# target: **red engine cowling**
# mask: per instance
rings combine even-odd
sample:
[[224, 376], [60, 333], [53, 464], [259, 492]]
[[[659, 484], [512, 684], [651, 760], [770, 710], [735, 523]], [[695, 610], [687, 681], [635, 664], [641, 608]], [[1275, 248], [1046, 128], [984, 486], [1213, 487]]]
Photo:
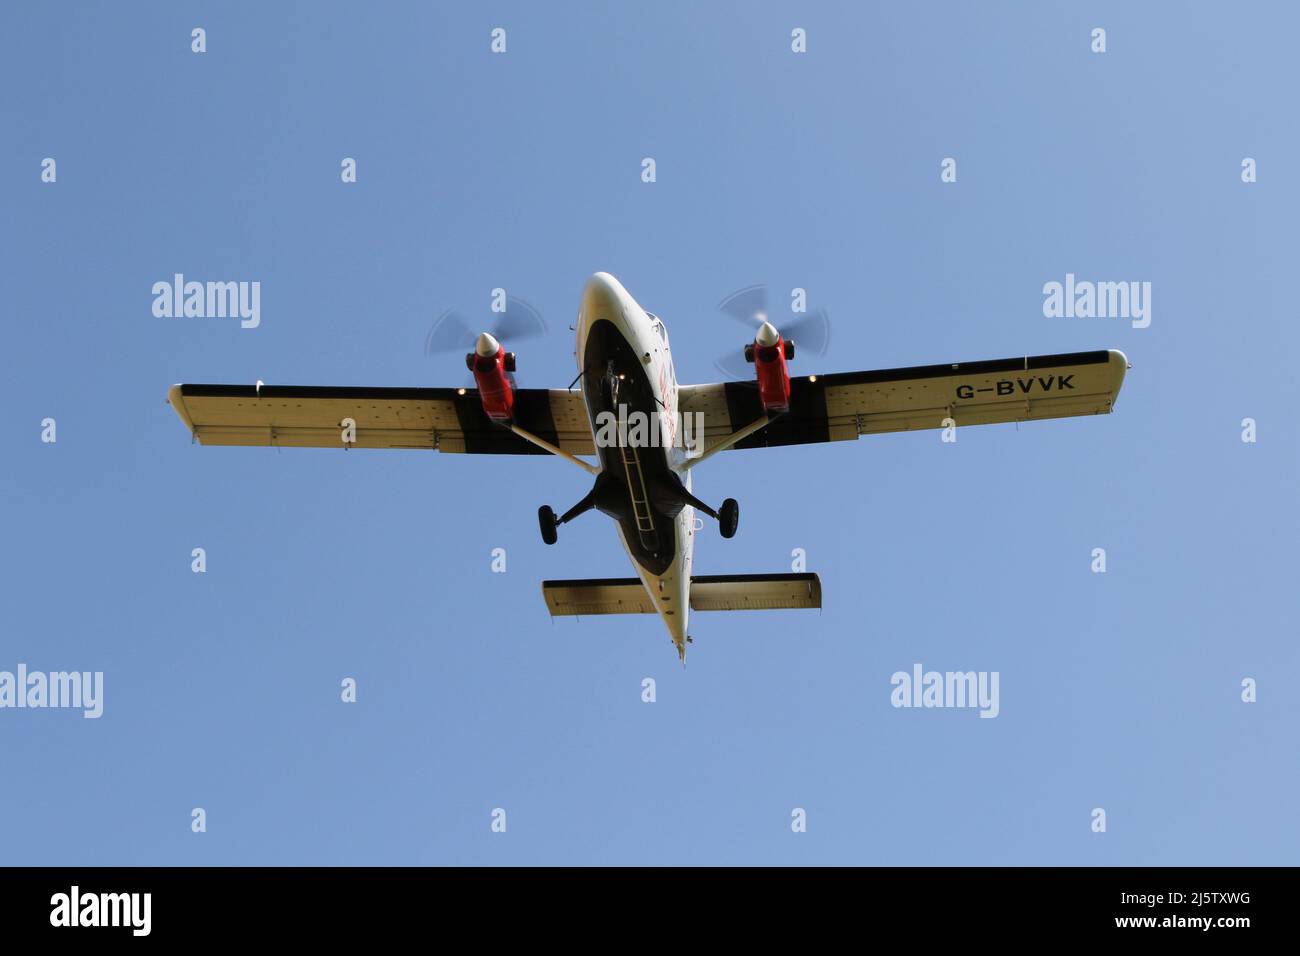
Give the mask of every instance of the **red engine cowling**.
[[487, 416], [495, 421], [504, 422], [511, 420], [513, 413], [513, 387], [507, 373], [514, 370], [514, 355], [505, 351], [498, 341], [487, 333], [483, 333], [477, 341], [475, 351], [466, 355], [466, 364], [474, 376], [484, 412]]
[[761, 401], [765, 411], [769, 413], [777, 413], [789, 411], [790, 383], [786, 360], [793, 357], [793, 343], [784, 340], [773, 326], [765, 322], [758, 333], [753, 344], [746, 347], [746, 358], [754, 363]]

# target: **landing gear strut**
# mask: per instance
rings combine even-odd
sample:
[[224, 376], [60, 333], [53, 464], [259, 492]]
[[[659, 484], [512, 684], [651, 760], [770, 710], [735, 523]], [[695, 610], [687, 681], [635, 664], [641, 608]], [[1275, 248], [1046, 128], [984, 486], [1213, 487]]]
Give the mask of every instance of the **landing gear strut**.
[[[548, 545], [556, 544], [560, 526], [595, 508], [621, 521], [631, 521], [627, 503], [628, 490], [608, 472], [599, 475], [592, 488], [585, 497], [558, 518], [550, 505], [542, 505], [537, 512], [542, 540]], [[678, 476], [670, 472], [666, 478], [649, 488], [649, 506], [659, 515], [674, 520], [688, 504], [705, 515], [718, 521], [721, 535], [729, 540], [736, 534], [739, 518], [739, 507], [736, 499], [726, 498], [718, 511], [690, 493]]]
[[681, 501], [692, 506], [697, 510], [718, 521], [720, 532], [723, 538], [728, 539], [732, 538], [737, 531], [739, 518], [739, 508], [738, 503], [735, 499], [729, 498], [725, 499], [720, 509], [716, 511], [691, 493], [679, 481], [676, 493]]
[[557, 518], [553, 509], [548, 505], [544, 505], [539, 508], [538, 515], [540, 530], [543, 541], [548, 545], [554, 545], [558, 538], [558, 526], [576, 518], [595, 507], [597, 499], [597, 488], [593, 487], [592, 491], [576, 504], [562, 515]]

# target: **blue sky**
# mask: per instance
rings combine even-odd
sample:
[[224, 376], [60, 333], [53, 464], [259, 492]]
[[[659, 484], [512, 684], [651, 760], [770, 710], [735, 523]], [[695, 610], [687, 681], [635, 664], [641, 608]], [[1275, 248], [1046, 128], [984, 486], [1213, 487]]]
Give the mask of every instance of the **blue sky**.
[[[0, 16], [0, 257], [8, 306], [0, 368], [3, 419], [0, 669], [104, 671], [104, 717], [54, 710], [0, 710], [0, 864], [1283, 864], [1297, 861], [1295, 490], [1296, 219], [1295, 10], [1287, 5], [1075, 4], [257, 4], [7, 4]], [[631, 574], [608, 518], [585, 516], [548, 549], [537, 536], [536, 506], [568, 507], [588, 482], [563, 462], [397, 452], [200, 448], [163, 401], [171, 382], [458, 386], [460, 360], [424, 356], [424, 334], [445, 308], [486, 314], [491, 288], [505, 287], [546, 314], [552, 334], [519, 347], [521, 385], [563, 387], [575, 374], [571, 325], [586, 276], [607, 269], [668, 324], [682, 381], [714, 380], [713, 357], [744, 342], [715, 305], [752, 282], [804, 289], [835, 323], [830, 354], [793, 364], [802, 374], [1106, 348], [1124, 349], [1133, 365], [1113, 416], [961, 430], [954, 445], [928, 432], [718, 456], [695, 476], [697, 494], [741, 501], [741, 532], [726, 543], [708, 526], [695, 556], [700, 573], [787, 571], [796, 547], [824, 581], [824, 610], [699, 616], [685, 671], [657, 618], [549, 620], [538, 580]], [[262, 283], [262, 325], [153, 317], [150, 286], [173, 275]], [[1000, 672], [1001, 714], [891, 708], [890, 675], [920, 662], [928, 669]], [[1066, 276], [1152, 283], [1152, 322], [1044, 318], [1042, 285]], [[340, 183], [342, 157], [357, 158], [358, 183]], [[358, 703], [339, 702], [339, 682], [358, 680]], [[489, 52], [492, 28], [507, 29], [507, 54]], [[942, 158], [958, 160], [958, 182], [940, 183]], [[792, 28], [807, 29], [808, 53], [790, 52]], [[190, 52], [190, 30], [207, 29], [207, 53]], [[1089, 51], [1092, 28], [1107, 29], [1107, 53]], [[507, 549], [507, 573], [491, 573], [491, 549]], [[192, 548], [207, 550], [207, 573], [190, 572]], [[207, 833], [190, 832], [193, 807], [206, 809]], [[1258, 182], [1241, 182], [1242, 158], [1257, 160]], [[41, 183], [43, 158], [57, 160], [57, 183]], [[507, 810], [507, 833], [489, 831], [495, 807]], [[1107, 549], [1107, 573], [1090, 572], [1095, 547]], [[657, 702], [641, 702], [642, 678], [657, 680]], [[40, 441], [44, 418], [57, 419], [57, 443]], [[1257, 420], [1258, 442], [1241, 442], [1244, 417]], [[807, 833], [791, 832], [794, 807], [807, 810]], [[657, 183], [639, 178], [645, 156], [656, 158]], [[1258, 702], [1240, 700], [1245, 677], [1258, 681]]]

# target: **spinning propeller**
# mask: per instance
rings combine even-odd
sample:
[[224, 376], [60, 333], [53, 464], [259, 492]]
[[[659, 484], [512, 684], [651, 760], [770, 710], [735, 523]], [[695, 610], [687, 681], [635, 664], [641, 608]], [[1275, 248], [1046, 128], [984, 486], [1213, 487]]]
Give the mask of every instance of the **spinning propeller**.
[[[800, 356], [820, 356], [826, 353], [830, 340], [829, 314], [823, 308], [806, 313], [788, 313], [790, 320], [770, 318], [767, 286], [760, 284], [742, 289], [726, 297], [718, 306], [719, 310], [748, 327], [759, 345], [775, 345], [777, 335], [796, 344]], [[742, 348], [729, 351], [715, 361], [715, 367], [731, 379], [753, 379], [754, 367], [745, 360]]]
[[429, 356], [453, 352], [466, 353], [473, 351], [480, 352], [489, 344], [484, 335], [493, 342], [511, 345], [517, 341], [538, 337], [546, 333], [547, 327], [539, 312], [524, 300], [509, 295], [506, 304], [506, 311], [494, 314], [492, 326], [476, 332], [457, 309], [448, 310], [438, 317], [426, 337], [425, 354]]

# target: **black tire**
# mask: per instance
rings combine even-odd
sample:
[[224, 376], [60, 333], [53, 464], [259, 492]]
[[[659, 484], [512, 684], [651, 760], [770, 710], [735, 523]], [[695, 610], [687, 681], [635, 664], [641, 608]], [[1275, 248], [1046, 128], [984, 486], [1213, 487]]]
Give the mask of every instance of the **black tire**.
[[556, 516], [551, 506], [546, 505], [539, 507], [538, 516], [542, 539], [546, 545], [554, 545], [557, 541], [558, 537]]
[[722, 537], [726, 539], [732, 538], [737, 531], [739, 518], [739, 508], [736, 499], [727, 498], [723, 503], [719, 512], [719, 526]]

